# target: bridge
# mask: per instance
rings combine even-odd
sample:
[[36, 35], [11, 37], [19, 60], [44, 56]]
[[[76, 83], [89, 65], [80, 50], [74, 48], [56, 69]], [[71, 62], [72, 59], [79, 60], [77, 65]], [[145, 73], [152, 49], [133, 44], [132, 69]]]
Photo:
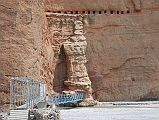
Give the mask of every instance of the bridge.
[[12, 110], [21, 108], [26, 109], [33, 109], [34, 107], [34, 106], [43, 101], [49, 102], [50, 104], [55, 105], [70, 103], [76, 103], [82, 101], [84, 98], [84, 93], [65, 94], [52, 95], [48, 96], [48, 101], [46, 99], [46, 84], [42, 82], [35, 80], [30, 79], [26, 77], [13, 77], [10, 82], [10, 109]]
[[51, 102], [51, 104], [59, 105], [59, 104], [74, 103], [79, 102], [83, 100], [84, 98], [84, 94], [82, 93], [75, 93], [73, 94], [65, 94], [53, 95], [49, 96], [49, 102]]
[[10, 81], [10, 115], [8, 119], [11, 120], [28, 120], [31, 116], [29, 112], [30, 110], [28, 109], [34, 109], [35, 106], [39, 103], [43, 103], [47, 102], [51, 104], [52, 106], [61, 104], [72, 103], [76, 103], [81, 101], [84, 99], [84, 95], [83, 93], [65, 94], [52, 95], [48, 96], [48, 101], [46, 98], [46, 89], [47, 91], [46, 85], [45, 83], [35, 80], [30, 79], [26, 77], [13, 77]]

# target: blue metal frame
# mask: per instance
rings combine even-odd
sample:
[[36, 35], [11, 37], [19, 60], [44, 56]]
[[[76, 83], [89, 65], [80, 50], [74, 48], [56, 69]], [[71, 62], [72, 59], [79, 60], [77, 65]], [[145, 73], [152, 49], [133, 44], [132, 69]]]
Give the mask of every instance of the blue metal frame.
[[53, 95], [49, 96], [49, 101], [53, 104], [57, 104], [55, 105], [62, 104], [71, 103], [75, 103], [83, 100], [84, 98], [84, 94], [82, 93], [76, 93], [74, 94], [65, 94]]

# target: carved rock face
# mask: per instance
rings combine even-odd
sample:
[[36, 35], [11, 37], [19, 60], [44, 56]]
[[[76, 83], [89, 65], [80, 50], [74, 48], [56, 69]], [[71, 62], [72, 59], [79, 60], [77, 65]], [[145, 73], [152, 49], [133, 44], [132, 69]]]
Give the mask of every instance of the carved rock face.
[[[86, 66], [84, 65], [87, 63], [86, 54], [86, 49], [87, 45], [86, 38], [84, 35], [84, 26], [83, 21], [84, 17], [81, 15], [76, 15], [54, 14], [50, 14], [47, 19], [48, 21], [48, 35], [47, 37], [50, 41], [50, 37], [52, 39], [51, 43], [54, 49], [55, 54], [54, 59], [54, 63], [58, 62], [57, 64], [57, 68], [55, 68], [55, 72], [61, 76], [61, 74], [64, 74], [63, 78], [59, 77], [56, 77], [56, 74], [54, 80], [57, 80], [53, 83], [57, 84], [56, 83], [60, 82], [60, 84], [65, 84], [65, 87], [69, 88], [69, 91], [76, 92], [84, 92], [86, 96], [85, 97], [85, 102], [89, 100], [94, 101], [93, 97], [92, 96], [92, 91], [88, 92], [87, 88], [88, 86], [91, 90], [91, 82], [88, 75]], [[66, 66], [61, 66], [61, 68], [58, 68], [59, 64], [63, 63]], [[69, 93], [64, 89], [64, 88], [63, 88], [61, 92]], [[56, 86], [54, 88], [56, 91]], [[61, 71], [60, 73], [57, 71]]]
[[82, 21], [75, 21], [75, 29], [78, 30], [83, 30], [83, 25]]
[[[70, 90], [75, 91], [79, 90], [84, 92], [85, 94], [85, 98], [83, 101], [83, 105], [81, 102], [81, 105], [88, 106], [88, 101], [94, 101], [92, 95], [92, 91], [89, 91], [92, 89], [91, 86], [91, 82], [88, 76], [87, 70], [85, 64], [87, 62], [86, 55], [85, 57], [87, 43], [84, 38], [85, 38], [83, 34], [83, 23], [80, 21], [75, 21], [75, 35], [72, 37], [71, 37], [73, 41], [71, 42], [64, 42], [63, 44], [65, 53], [66, 53], [67, 72], [68, 77], [67, 75], [68, 80], [64, 81], [65, 84]], [[93, 104], [94, 106], [95, 102], [90, 102], [92, 106]], [[87, 89], [88, 87], [89, 89], [88, 91]]]
[[74, 34], [75, 33], [77, 35], [83, 35], [83, 30], [75, 30]]

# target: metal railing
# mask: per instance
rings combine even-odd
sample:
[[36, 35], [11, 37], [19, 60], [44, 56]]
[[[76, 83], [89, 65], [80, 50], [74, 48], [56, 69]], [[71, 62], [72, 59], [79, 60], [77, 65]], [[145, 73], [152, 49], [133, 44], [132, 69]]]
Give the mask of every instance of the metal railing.
[[74, 103], [81, 101], [84, 99], [84, 94], [82, 93], [75, 93], [73, 94], [65, 94], [53, 95], [49, 96], [49, 102], [52, 104], [58, 105], [59, 104]]
[[41, 82], [30, 79], [26, 77], [13, 77], [10, 82], [10, 109], [17, 109], [19, 108], [32, 109], [38, 102], [43, 101], [45, 100], [46, 96], [46, 84], [45, 84]]

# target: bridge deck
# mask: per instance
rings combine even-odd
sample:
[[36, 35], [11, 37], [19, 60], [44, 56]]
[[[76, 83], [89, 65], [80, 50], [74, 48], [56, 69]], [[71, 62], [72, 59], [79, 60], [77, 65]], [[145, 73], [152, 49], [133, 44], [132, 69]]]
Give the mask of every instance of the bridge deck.
[[60, 104], [73, 103], [75, 103], [81, 101], [84, 99], [84, 94], [82, 93], [77, 93], [73, 94], [65, 94], [55, 95], [49, 96], [49, 101], [53, 104], [58, 104], [56, 105]]

